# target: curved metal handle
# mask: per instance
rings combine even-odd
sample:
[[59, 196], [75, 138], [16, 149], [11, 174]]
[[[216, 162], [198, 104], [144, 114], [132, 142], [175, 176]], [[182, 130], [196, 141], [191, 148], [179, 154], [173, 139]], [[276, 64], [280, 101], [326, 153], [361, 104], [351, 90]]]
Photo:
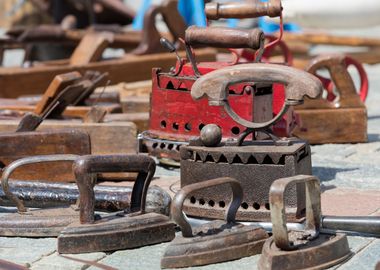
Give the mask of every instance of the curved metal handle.
[[255, 18], [263, 16], [276, 17], [281, 16], [282, 9], [281, 0], [270, 0], [266, 2], [260, 1], [241, 2], [219, 3], [215, 2], [206, 4], [205, 9], [206, 14], [207, 18], [211, 20], [215, 20], [223, 18], [235, 18], [239, 19], [248, 18]]
[[14, 171], [18, 168], [25, 165], [39, 163], [47, 162], [68, 161], [74, 161], [80, 156], [76, 155], [72, 155], [65, 154], [61, 155], [47, 155], [27, 157], [19, 159], [11, 163], [3, 169], [1, 181], [2, 188], [6, 196], [12, 201], [16, 204], [19, 213], [28, 212], [22, 201], [15, 195], [10, 191], [9, 186], [9, 178]]
[[318, 178], [314, 176], [304, 175], [299, 175], [291, 177], [279, 179], [273, 182], [270, 189], [269, 198], [270, 205], [273, 237], [277, 247], [283, 250], [294, 250], [296, 247], [289, 242], [288, 232], [286, 224], [285, 201], [284, 202], [286, 189], [290, 184], [305, 183], [306, 201], [306, 214], [305, 231], [311, 234], [311, 238], [318, 237], [321, 226], [321, 214], [320, 183]]
[[[317, 98], [321, 93], [323, 88], [321, 82], [314, 76], [304, 71], [289, 67], [280, 65], [270, 64], [255, 63], [253, 64], [245, 64], [227, 67], [209, 73], [196, 80], [191, 89], [191, 94], [194, 100], [200, 99], [206, 96], [208, 98], [210, 106], [223, 106], [225, 110], [234, 121], [248, 128], [255, 130], [265, 129], [279, 121], [285, 113], [289, 106], [302, 104], [304, 96], [311, 98]], [[264, 123], [255, 123], [243, 119], [233, 111], [228, 102], [229, 86], [239, 83], [245, 82], [266, 83], [279, 83], [285, 85], [285, 101], [282, 110], [276, 117], [269, 121]]]
[[250, 48], [254, 50], [257, 50], [261, 48], [265, 41], [265, 36], [262, 30], [258, 29], [246, 30], [223, 27], [211, 27], [203, 28], [195, 26], [191, 26], [186, 30], [185, 34], [185, 38], [186, 44], [190, 45], [193, 47], [204, 45], [221, 48]]
[[150, 183], [154, 175], [156, 167], [155, 161], [151, 157], [143, 155], [101, 155], [97, 156], [91, 155], [79, 157], [73, 165], [73, 169], [78, 187], [79, 192], [80, 212], [80, 223], [93, 223], [95, 220], [95, 216], [94, 212], [95, 202], [94, 187], [97, 173], [120, 172], [137, 172], [138, 174], [132, 190], [131, 203], [131, 211], [135, 212], [140, 211], [143, 213], [145, 212], [145, 206], [147, 191]]
[[306, 70], [312, 74], [317, 75], [317, 71], [323, 69], [327, 69], [340, 95], [345, 97], [340, 99], [335, 100], [336, 104], [341, 106], [345, 105], [346, 99], [349, 103], [350, 96], [357, 96], [356, 88], [353, 80], [350, 74], [347, 69], [348, 65], [351, 64], [355, 66], [359, 71], [362, 83], [360, 95], [365, 97], [368, 90], [368, 79], [363, 67], [359, 63], [352, 59], [347, 57], [343, 54], [329, 54], [323, 55], [314, 58]]
[[227, 223], [231, 223], [235, 222], [235, 217], [238, 210], [240, 206], [243, 196], [243, 190], [240, 183], [236, 179], [225, 177], [200, 182], [195, 184], [188, 185], [184, 187], [177, 193], [173, 199], [171, 207], [171, 215], [174, 221], [180, 226], [182, 233], [183, 237], [194, 237], [193, 231], [191, 226], [188, 222], [182, 210], [185, 199], [187, 198], [189, 194], [195, 191], [211, 187], [226, 184], [230, 184], [232, 191], [232, 199], [230, 203], [227, 207], [227, 210], [225, 215], [225, 219]]

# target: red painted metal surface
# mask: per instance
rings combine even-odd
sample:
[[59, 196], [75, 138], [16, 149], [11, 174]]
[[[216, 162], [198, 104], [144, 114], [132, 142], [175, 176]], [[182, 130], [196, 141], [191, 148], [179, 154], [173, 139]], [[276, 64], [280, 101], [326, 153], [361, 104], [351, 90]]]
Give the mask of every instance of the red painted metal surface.
[[[186, 141], [193, 137], [199, 136], [200, 129], [205, 125], [212, 123], [219, 125], [222, 129], [224, 138], [236, 138], [245, 128], [233, 121], [221, 107], [213, 107], [208, 105], [207, 99], [203, 99], [195, 102], [190, 95], [191, 88], [196, 79], [193, 69], [189, 63], [185, 63], [181, 71], [177, 76], [167, 73], [161, 73], [160, 69], [154, 69], [152, 75], [153, 86], [152, 87], [151, 105], [150, 126], [150, 135], [154, 134], [155, 137], [162, 139], [180, 141]], [[254, 94], [252, 90], [246, 90], [247, 86], [253, 85], [253, 82], [231, 86], [229, 100], [232, 108], [243, 118], [252, 121], [254, 108]], [[279, 136], [289, 136], [290, 133], [294, 126], [294, 120], [293, 113], [289, 112], [285, 118], [274, 127], [274, 133]], [[273, 113], [278, 113], [283, 105], [284, 93], [282, 85], [273, 85], [274, 94]], [[198, 69], [202, 75], [232, 64], [223, 62], [206, 62], [198, 64]], [[178, 71], [179, 65], [177, 62], [176, 70]]]

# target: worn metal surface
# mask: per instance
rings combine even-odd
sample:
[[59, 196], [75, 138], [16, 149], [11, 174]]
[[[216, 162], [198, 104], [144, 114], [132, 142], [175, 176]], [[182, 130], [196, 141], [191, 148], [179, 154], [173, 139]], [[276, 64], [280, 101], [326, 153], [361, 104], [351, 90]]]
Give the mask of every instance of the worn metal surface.
[[[71, 183], [60, 183], [33, 181], [16, 181], [12, 180], [10, 183], [10, 191], [23, 202], [26, 207], [38, 208], [57, 207], [69, 206], [75, 204], [79, 196], [78, 185]], [[94, 187], [95, 195], [95, 209], [101, 211], [120, 211], [130, 207], [130, 203], [132, 187], [118, 186], [99, 185]], [[154, 212], [169, 215], [170, 205], [171, 199], [169, 194], [158, 186], [153, 186], [148, 189], [146, 202], [147, 212]], [[15, 206], [15, 203], [6, 196], [2, 189], [0, 192], [0, 206]]]
[[[182, 236], [176, 237], [170, 244], [166, 250], [161, 261], [161, 268], [177, 268], [204, 265], [232, 260], [254, 255], [260, 253], [263, 243], [268, 236], [263, 228], [255, 226], [245, 226], [235, 221], [236, 213], [241, 203], [243, 194], [242, 187], [238, 181], [232, 178], [218, 178], [195, 184], [189, 185], [183, 188], [175, 195], [171, 209], [171, 213], [173, 220], [181, 227]], [[224, 217], [225, 221], [215, 221], [209, 222], [197, 228], [192, 228], [188, 222], [183, 212], [183, 205], [187, 197], [194, 192], [201, 189], [206, 189], [210, 187], [220, 186], [228, 185], [232, 192], [232, 196], [231, 203], [227, 205]]]
[[[320, 232], [321, 226], [321, 215], [320, 186], [319, 179], [313, 176], [300, 175], [292, 177], [279, 179], [272, 184], [270, 191], [271, 219], [273, 226], [272, 232], [273, 236], [264, 243], [263, 251], [258, 264], [259, 269], [325, 269], [337, 264], [349, 258], [352, 254], [349, 248], [346, 235], [342, 234], [328, 234]], [[297, 183], [305, 183], [306, 211], [305, 229], [301, 231], [288, 231], [286, 224], [285, 205], [285, 195], [288, 185]]]
[[17, 160], [8, 165], [3, 171], [1, 182], [2, 188], [7, 197], [17, 206], [18, 212], [14, 214], [7, 215], [0, 220], [0, 235], [5, 236], [16, 236], [39, 237], [48, 237], [57, 236], [63, 228], [74, 221], [78, 216], [78, 212], [74, 209], [70, 207], [64, 208], [54, 208], [39, 210], [34, 210], [28, 211], [23, 202], [15, 194], [10, 191], [8, 181], [14, 170], [21, 166], [28, 164], [32, 164], [44, 162], [73, 161], [79, 156], [75, 155], [52, 155], [50, 156], [37, 156], [29, 157]]
[[[63, 253], [83, 253], [101, 251], [108, 251], [139, 247], [169, 241], [174, 238], [174, 224], [164, 215], [153, 213], [146, 213], [145, 208], [148, 187], [154, 174], [156, 165], [153, 159], [147, 156], [141, 155], [105, 155], [103, 156], [84, 156], [78, 159], [73, 166], [80, 194], [79, 198], [80, 214], [79, 222], [74, 223], [69, 226], [62, 232], [58, 238], [58, 252]], [[94, 185], [96, 184], [96, 174], [103, 172], [139, 172], [132, 191], [130, 208], [126, 209], [121, 213], [100, 218], [96, 218], [94, 211], [95, 207]]]
[[223, 18], [237, 18], [241, 19], [246, 18], [254, 18], [263, 16], [276, 17], [281, 16], [282, 9], [281, 0], [270, 0], [265, 2], [257, 1], [253, 1], [222, 3], [215, 2], [206, 4], [205, 9], [206, 14], [207, 18], [211, 20], [215, 20]]

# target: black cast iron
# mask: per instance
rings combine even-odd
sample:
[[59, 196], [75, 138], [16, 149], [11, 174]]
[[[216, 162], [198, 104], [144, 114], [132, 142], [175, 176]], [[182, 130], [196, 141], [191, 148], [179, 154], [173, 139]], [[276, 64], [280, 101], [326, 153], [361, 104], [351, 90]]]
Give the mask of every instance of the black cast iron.
[[[270, 186], [275, 179], [302, 174], [311, 175], [311, 155], [310, 148], [307, 142], [294, 138], [284, 138], [280, 139], [271, 134], [270, 127], [280, 120], [290, 106], [302, 104], [304, 95], [314, 99], [322, 92], [322, 86], [319, 80], [313, 76], [303, 71], [288, 67], [270, 64], [245, 64], [220, 69], [206, 74], [196, 81], [192, 87], [191, 94], [194, 99], [208, 98], [209, 106], [222, 106], [227, 114], [238, 123], [247, 128], [237, 140], [218, 143], [220, 135], [215, 129], [205, 125], [204, 129], [214, 130], [197, 140], [191, 141], [189, 145], [184, 145], [180, 147], [181, 161], [181, 187], [219, 177], [231, 177], [237, 179], [242, 184], [244, 191], [243, 201], [237, 215], [237, 220], [248, 221], [261, 221], [270, 219], [270, 208], [268, 195]], [[285, 87], [285, 103], [280, 113], [271, 120], [263, 123], [254, 123], [242, 118], [234, 112], [230, 106], [228, 99], [230, 85], [247, 82], [254, 81], [258, 83], [282, 83]], [[187, 214], [198, 217], [213, 218], [219, 218], [223, 216], [224, 208], [229, 202], [226, 187], [216, 187], [210, 191], [201, 190], [196, 192], [185, 202], [184, 209]], [[286, 203], [289, 210], [287, 214], [289, 220], [298, 221], [304, 217], [305, 201], [302, 183], [290, 186], [286, 198]], [[258, 130], [270, 136], [271, 140], [264, 140], [244, 141], [252, 132], [256, 138]]]
[[[58, 253], [82, 253], [102, 251], [110, 251], [122, 249], [133, 248], [169, 241], [174, 238], [174, 224], [164, 215], [153, 213], [145, 213], [146, 196], [149, 185], [154, 174], [156, 165], [153, 159], [147, 156], [141, 155], [106, 155], [102, 156], [82, 156], [74, 163], [73, 167], [80, 194], [79, 199], [80, 214], [79, 221], [72, 224], [63, 230], [58, 239]], [[94, 211], [95, 207], [94, 185], [96, 184], [96, 174], [108, 172], [137, 172], [138, 174], [132, 191], [130, 208], [127, 209], [120, 213], [101, 217], [96, 215]]]
[[[256, 226], [246, 226], [236, 222], [235, 217], [242, 200], [243, 192], [240, 182], [235, 179], [226, 177], [209, 180], [186, 186], [179, 191], [174, 197], [171, 209], [171, 214], [174, 221], [180, 226], [182, 234], [174, 239], [166, 250], [161, 262], [161, 268], [177, 268], [204, 265], [233, 260], [257, 254], [261, 252], [262, 245], [268, 236], [263, 228]], [[218, 220], [209, 222], [197, 228], [192, 228], [183, 212], [183, 205], [186, 198], [194, 192], [201, 189], [207, 189], [218, 186], [227, 186], [232, 189], [232, 196], [231, 203], [227, 205], [224, 217], [225, 221]]]
[[[265, 242], [258, 266], [260, 270], [273, 269], [325, 269], [340, 263], [350, 257], [352, 253], [349, 248], [347, 239], [345, 234], [331, 234], [321, 232], [321, 219], [320, 184], [318, 178], [313, 176], [301, 175], [279, 179], [272, 184], [270, 191], [271, 219], [273, 226], [272, 230], [273, 236]], [[305, 184], [306, 205], [306, 217], [304, 230], [300, 231], [292, 230], [288, 231], [286, 224], [286, 209], [284, 200], [287, 187], [295, 183], [301, 183]]]

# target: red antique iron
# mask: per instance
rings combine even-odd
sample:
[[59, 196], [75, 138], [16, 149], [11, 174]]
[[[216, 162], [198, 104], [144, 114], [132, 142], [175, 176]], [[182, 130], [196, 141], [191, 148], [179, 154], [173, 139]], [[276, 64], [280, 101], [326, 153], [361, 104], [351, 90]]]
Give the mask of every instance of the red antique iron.
[[[191, 98], [190, 89], [197, 80], [210, 72], [229, 66], [239, 65], [238, 56], [234, 63], [222, 62], [211, 62], [197, 63], [193, 54], [192, 47], [209, 46], [223, 48], [247, 48], [257, 51], [255, 61], [259, 62], [264, 52], [265, 37], [262, 31], [257, 29], [249, 30], [244, 30], [216, 27], [198, 28], [193, 26], [187, 29], [185, 36], [185, 46], [187, 54], [187, 61], [179, 57], [175, 67], [168, 73], [164, 73], [158, 68], [152, 71], [152, 88], [149, 130], [140, 135], [143, 147], [152, 155], [163, 159], [180, 160], [179, 149], [180, 145], [186, 145], [191, 138], [199, 135], [200, 130], [206, 125], [213, 123], [223, 128], [223, 139], [237, 138], [241, 135], [245, 127], [235, 121], [220, 108], [207, 106], [206, 100], [195, 101]], [[282, 91], [277, 91], [277, 88], [284, 88], [279, 84], [270, 85], [264, 84], [258, 84], [252, 81], [246, 81], [229, 87], [230, 95], [230, 104], [242, 118], [252, 121], [262, 122], [270, 119], [280, 112], [282, 104], [273, 100], [284, 100]], [[273, 17], [280, 16], [282, 11], [281, 0], [272, 0], [266, 3], [258, 2], [241, 5], [235, 3], [227, 8], [221, 4], [216, 7], [224, 12], [218, 11], [218, 18], [222, 18], [226, 14], [232, 14], [241, 18], [252, 18], [267, 15]], [[288, 136], [295, 126], [295, 119], [291, 109], [273, 127], [273, 132], [278, 136]], [[211, 3], [206, 5], [206, 13], [211, 19], [215, 19], [215, 5]], [[171, 52], [175, 52], [175, 47], [163, 38], [161, 43]], [[272, 94], [281, 96], [273, 99]]]
[[[201, 131], [200, 138], [196, 140], [191, 140], [189, 145], [181, 146], [181, 187], [219, 177], [231, 177], [240, 181], [244, 190], [243, 202], [237, 214], [237, 220], [244, 221], [266, 221], [270, 219], [269, 202], [268, 196], [270, 185], [277, 179], [287, 176], [302, 174], [311, 174], [311, 151], [307, 142], [296, 138], [277, 138], [269, 128], [280, 120], [290, 106], [302, 104], [304, 97], [315, 98], [319, 96], [322, 91], [322, 84], [316, 77], [304, 71], [281, 65], [255, 63], [228, 67], [211, 72], [197, 80], [192, 87], [191, 95], [194, 100], [203, 99], [208, 100], [208, 106], [217, 106], [235, 122], [246, 128], [238, 139], [222, 142], [222, 130], [216, 125], [207, 125]], [[243, 118], [230, 106], [229, 97], [229, 86], [247, 81], [255, 81], [256, 83], [271, 84], [275, 82], [285, 86], [285, 101], [280, 113], [272, 119], [265, 122], [251, 122]], [[222, 218], [224, 211], [224, 207], [229, 203], [226, 196], [228, 191], [224, 188], [219, 187], [211, 190], [200, 190], [193, 193], [191, 198], [185, 202], [184, 209], [187, 214], [195, 217], [210, 218]], [[297, 185], [291, 187], [286, 199], [289, 210], [287, 214], [289, 220], [298, 221], [304, 217], [305, 199], [300, 190], [302, 186]], [[258, 132], [268, 134], [266, 139], [257, 136]], [[248, 140], [248, 136], [252, 134], [253, 140]]]
[[[79, 191], [79, 205], [80, 209], [79, 220], [71, 224], [62, 231], [58, 238], [58, 253], [83, 253], [103, 251], [111, 251], [130, 248], [134, 248], [149, 245], [170, 241], [175, 237], [175, 227], [168, 217], [161, 214], [153, 213], [146, 213], [145, 209], [146, 197], [149, 185], [155, 171], [156, 165], [153, 159], [144, 155], [105, 155], [101, 156], [83, 156], [76, 160], [73, 166]], [[94, 187], [96, 183], [96, 177], [97, 173], [114, 173], [117, 172], [137, 172], [138, 175], [133, 188], [131, 198], [130, 208], [116, 214], [100, 216], [95, 214], [95, 202]]]
[[[170, 244], [166, 250], [161, 261], [161, 268], [178, 268], [205, 265], [233, 260], [261, 253], [262, 246], [268, 236], [264, 229], [260, 227], [252, 225], [246, 226], [235, 221], [235, 215], [241, 203], [243, 195], [243, 191], [240, 182], [232, 178], [225, 177], [206, 181], [184, 187], [174, 197], [171, 207], [171, 213], [173, 220], [181, 227], [182, 236], [177, 236]], [[191, 195], [194, 191], [206, 189], [212, 187], [229, 185], [232, 190], [232, 197], [231, 202], [226, 208], [225, 216], [225, 221], [217, 220], [209, 222], [197, 228], [192, 228], [188, 222], [183, 212], [183, 205], [186, 198]]]
[[[321, 232], [322, 223], [319, 180], [313, 176], [299, 175], [293, 177], [278, 179], [272, 185], [270, 191], [270, 197], [271, 219], [273, 226], [272, 230], [273, 236], [266, 241], [258, 265], [259, 270], [278, 269], [284, 270], [291, 269], [324, 269], [329, 268], [349, 258], [352, 254], [349, 248], [346, 235], [341, 233], [329, 233]], [[304, 230], [300, 231], [291, 230], [289, 233], [286, 225], [286, 219], [285, 194], [286, 188], [296, 183], [305, 185], [306, 201], [306, 218]]]

